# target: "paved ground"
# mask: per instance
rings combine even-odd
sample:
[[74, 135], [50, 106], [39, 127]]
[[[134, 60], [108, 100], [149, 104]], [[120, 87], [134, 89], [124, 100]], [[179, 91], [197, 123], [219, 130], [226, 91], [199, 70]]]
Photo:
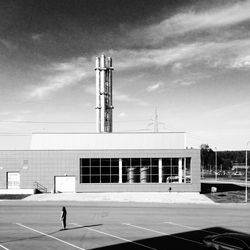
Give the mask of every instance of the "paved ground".
[[[202, 245], [202, 240], [205, 235], [223, 232], [233, 231], [242, 232], [250, 234], [250, 229], [249, 204], [226, 205], [204, 204], [180, 204], [148, 203], [137, 203], [129, 202], [125, 203], [117, 202], [77, 202], [71, 201], [43, 202], [11, 201], [0, 201], [0, 249], [13, 250], [40, 249], [38, 250], [51, 249], [69, 250], [74, 249], [107, 249], [111, 250], [118, 249], [155, 249], [159, 250], [172, 249], [189, 249], [196, 250], [205, 249]], [[68, 230], [60, 231], [60, 210], [64, 204], [68, 211]]]
[[197, 192], [192, 193], [192, 192], [150, 192], [121, 192], [117, 193], [114, 192], [110, 193], [70, 193], [42, 194], [38, 194], [29, 196], [23, 200], [30, 201], [63, 201], [61, 200], [70, 201], [106, 201], [129, 202], [134, 202], [165, 203], [188, 203], [209, 204], [214, 203], [213, 201], [204, 195], [200, 194]]

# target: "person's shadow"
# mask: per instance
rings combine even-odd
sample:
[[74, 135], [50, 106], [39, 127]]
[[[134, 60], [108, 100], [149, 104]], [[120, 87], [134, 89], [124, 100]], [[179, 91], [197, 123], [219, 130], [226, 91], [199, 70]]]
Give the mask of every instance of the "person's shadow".
[[92, 225], [80, 226], [65, 228], [67, 229], [61, 229], [57, 231], [60, 231], [71, 230], [85, 228], [99, 226], [104, 225], [102, 224], [94, 224]]
[[[102, 224], [94, 224], [92, 225], [80, 226], [72, 227], [64, 229], [60, 229], [52, 232], [51, 233], [47, 233], [47, 235], [53, 235], [61, 231], [72, 230], [83, 228], [85, 228], [99, 226], [104, 225]], [[41, 234], [41, 235], [30, 237], [20, 238], [12, 239], [4, 241], [5, 240], [1, 241], [0, 242], [1, 243], [7, 243], [11, 242], [22, 241], [32, 239], [36, 239], [41, 238], [47, 236]]]

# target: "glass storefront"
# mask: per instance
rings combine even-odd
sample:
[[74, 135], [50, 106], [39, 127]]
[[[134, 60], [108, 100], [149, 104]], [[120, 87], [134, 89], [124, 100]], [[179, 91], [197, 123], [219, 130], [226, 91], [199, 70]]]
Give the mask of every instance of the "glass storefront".
[[172, 182], [181, 183], [191, 183], [191, 158], [124, 158], [120, 159], [120, 172], [119, 169], [119, 158], [80, 158], [80, 183], [174, 183]]

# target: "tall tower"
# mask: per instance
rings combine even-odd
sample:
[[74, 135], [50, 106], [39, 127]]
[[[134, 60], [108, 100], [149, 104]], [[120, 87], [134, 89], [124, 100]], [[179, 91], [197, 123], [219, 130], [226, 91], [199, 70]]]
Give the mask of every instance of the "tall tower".
[[110, 57], [105, 58], [105, 55], [101, 55], [101, 57], [96, 57], [96, 65], [95, 69], [96, 75], [96, 131], [99, 133], [105, 132], [110, 133], [112, 132], [113, 128], [112, 109], [113, 111], [112, 100], [112, 69], [113, 71], [112, 62], [112, 58]]

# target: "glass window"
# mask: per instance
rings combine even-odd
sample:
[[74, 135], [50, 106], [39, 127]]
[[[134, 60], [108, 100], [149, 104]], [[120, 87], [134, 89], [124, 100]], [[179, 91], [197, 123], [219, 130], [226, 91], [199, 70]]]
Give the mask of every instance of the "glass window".
[[140, 167], [140, 158], [132, 158], [131, 161], [131, 166], [138, 167]]
[[100, 175], [92, 175], [90, 176], [91, 182], [92, 183], [100, 183]]
[[119, 159], [113, 158], [115, 159], [111, 159], [111, 166], [119, 166]]
[[110, 159], [101, 159], [101, 166], [110, 166]]
[[162, 181], [163, 183], [167, 183], [171, 182], [172, 172], [172, 160], [169, 158], [162, 158], [162, 178], [163, 176]]
[[84, 175], [90, 175], [90, 167], [82, 167], [81, 170], [81, 174]]
[[89, 175], [87, 176], [80, 176], [80, 183], [90, 183], [90, 176]]
[[98, 166], [99, 167], [93, 166], [91, 166], [91, 175], [100, 175], [100, 167]]
[[119, 175], [111, 175], [111, 183], [118, 183], [119, 181]]
[[80, 161], [80, 183], [104, 183], [119, 182], [119, 159], [117, 158], [100, 158], [102, 159], [97, 158], [93, 158], [89, 159], [81, 158]]
[[142, 158], [141, 161], [141, 166], [144, 167], [149, 167], [151, 165], [150, 162], [150, 158]]
[[111, 168], [109, 166], [107, 167], [102, 166], [101, 169], [101, 175], [110, 175], [110, 174], [111, 170], [110, 172]]
[[150, 175], [149, 178], [149, 182], [156, 183], [160, 182], [159, 181], [159, 169], [158, 165], [159, 159], [157, 158], [151, 158], [153, 159], [149, 159], [151, 160], [151, 164], [149, 174]]
[[80, 162], [81, 166], [90, 166], [90, 159], [83, 158], [82, 160], [81, 158], [81, 164]]
[[128, 172], [127, 168], [129, 167], [122, 167], [122, 183], [127, 183], [128, 181]]
[[100, 166], [100, 159], [96, 159], [95, 158], [91, 159], [91, 166]]
[[186, 183], [191, 183], [191, 158], [186, 158]]
[[115, 166], [111, 167], [111, 175], [119, 175], [119, 167], [118, 166]]
[[110, 183], [110, 175], [101, 175], [101, 183]]
[[123, 158], [122, 161], [122, 165], [123, 167], [127, 167], [131, 165], [130, 164], [131, 159], [129, 158]]
[[[79, 162], [80, 162], [80, 183], [119, 183], [119, 158], [81, 158]], [[159, 158], [122, 158], [122, 183], [159, 183]], [[162, 183], [179, 183], [179, 158], [162, 158]], [[182, 158], [182, 181], [187, 183], [191, 183], [191, 157], [187, 158]]]

